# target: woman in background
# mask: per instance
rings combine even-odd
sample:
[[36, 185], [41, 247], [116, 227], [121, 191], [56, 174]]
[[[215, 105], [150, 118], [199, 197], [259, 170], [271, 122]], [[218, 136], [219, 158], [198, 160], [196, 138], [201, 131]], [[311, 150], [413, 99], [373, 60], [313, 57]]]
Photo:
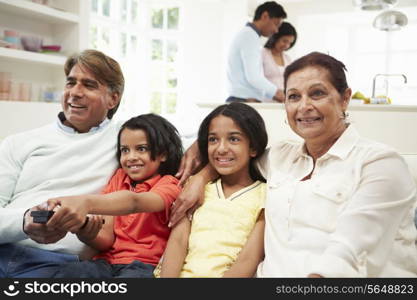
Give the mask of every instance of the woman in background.
[[[289, 55], [284, 52], [293, 47], [296, 42], [297, 38], [297, 33], [295, 29], [291, 24], [287, 22], [283, 22], [279, 28], [279, 31], [271, 36], [265, 45], [262, 52], [262, 56], [264, 73], [265, 77], [278, 87], [282, 91], [284, 87], [284, 82], [283, 78], [285, 67], [291, 63], [292, 61]], [[280, 102], [284, 102], [284, 97], [280, 98], [282, 99], [278, 98]]]

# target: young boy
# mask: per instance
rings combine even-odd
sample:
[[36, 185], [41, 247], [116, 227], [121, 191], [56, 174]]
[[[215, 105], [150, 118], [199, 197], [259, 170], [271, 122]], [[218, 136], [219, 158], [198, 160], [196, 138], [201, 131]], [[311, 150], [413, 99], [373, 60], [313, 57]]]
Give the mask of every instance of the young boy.
[[[175, 127], [162, 117], [152, 114], [147, 114], [130, 119], [121, 127], [118, 137], [118, 146], [117, 153], [120, 163], [120, 167], [113, 176], [102, 195], [86, 195], [55, 198], [47, 201], [50, 209], [59, 206], [51, 219], [47, 223], [47, 227], [60, 227], [77, 234], [80, 240], [102, 252], [94, 257], [93, 260], [63, 264], [53, 277], [60, 278], [72, 277], [85, 278], [148, 277], [153, 277], [152, 273], [160, 258], [165, 248], [170, 231], [168, 225], [170, 207], [180, 192], [177, 179], [173, 176], [177, 171], [182, 155], [182, 144]], [[100, 216], [87, 216], [87, 214], [115, 215], [114, 219], [106, 216], [104, 225]]]

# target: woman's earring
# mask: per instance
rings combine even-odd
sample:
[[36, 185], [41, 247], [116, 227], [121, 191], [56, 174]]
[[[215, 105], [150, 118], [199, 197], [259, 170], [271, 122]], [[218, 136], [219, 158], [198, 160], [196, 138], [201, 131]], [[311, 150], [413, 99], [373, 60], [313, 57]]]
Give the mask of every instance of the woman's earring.
[[284, 118], [284, 122], [287, 126], [288, 125], [288, 121], [286, 117]]
[[344, 111], [342, 113], [341, 119], [343, 119], [346, 124], [350, 123], [348, 121], [349, 113]]

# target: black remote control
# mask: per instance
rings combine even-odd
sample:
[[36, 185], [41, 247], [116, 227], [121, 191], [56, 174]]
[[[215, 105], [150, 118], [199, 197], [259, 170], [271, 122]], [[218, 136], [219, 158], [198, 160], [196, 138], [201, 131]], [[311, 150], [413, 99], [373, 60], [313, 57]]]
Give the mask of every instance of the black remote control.
[[33, 217], [33, 221], [34, 223], [38, 223], [45, 224], [51, 218], [54, 213], [54, 211], [31, 211], [30, 215]]

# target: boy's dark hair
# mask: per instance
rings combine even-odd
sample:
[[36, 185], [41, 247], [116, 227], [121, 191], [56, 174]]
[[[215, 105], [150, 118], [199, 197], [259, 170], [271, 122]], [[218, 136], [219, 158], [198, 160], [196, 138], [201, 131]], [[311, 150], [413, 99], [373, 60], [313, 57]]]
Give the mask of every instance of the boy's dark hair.
[[178, 170], [183, 154], [183, 150], [182, 143], [177, 130], [170, 122], [161, 116], [150, 113], [137, 116], [130, 119], [124, 123], [118, 133], [117, 156], [119, 161], [121, 156], [120, 143], [120, 137], [124, 129], [137, 130], [143, 130], [146, 134], [149, 146], [151, 159], [155, 160], [158, 155], [166, 155], [166, 160], [162, 162], [158, 170], [158, 174], [163, 175], [175, 175]]
[[250, 143], [250, 148], [256, 151], [256, 156], [250, 159], [249, 170], [250, 175], [253, 180], [259, 180], [265, 182], [264, 178], [259, 171], [255, 164], [255, 159], [259, 157], [263, 154], [268, 143], [268, 137], [264, 121], [260, 114], [252, 107], [246, 104], [238, 102], [232, 102], [232, 103], [221, 105], [214, 109], [210, 114], [205, 117], [200, 126], [198, 134], [198, 144], [202, 162], [202, 166], [208, 164], [208, 136], [210, 123], [217, 116], [222, 115], [230, 118], [239, 126], [249, 139]]
[[287, 15], [283, 7], [279, 4], [274, 1], [268, 1], [258, 6], [256, 10], [255, 11], [254, 17], [254, 21], [258, 20], [262, 17], [261, 16], [265, 11], [268, 12], [269, 17], [272, 18], [280, 18], [284, 19], [288, 16]]
[[292, 48], [295, 44], [297, 39], [297, 34], [296, 30], [291, 24], [287, 22], [283, 22], [280, 26], [277, 32], [270, 37], [266, 43], [264, 47], [270, 49], [274, 48], [275, 44], [281, 37], [286, 36], [294, 36], [294, 41], [293, 41], [288, 49]]

